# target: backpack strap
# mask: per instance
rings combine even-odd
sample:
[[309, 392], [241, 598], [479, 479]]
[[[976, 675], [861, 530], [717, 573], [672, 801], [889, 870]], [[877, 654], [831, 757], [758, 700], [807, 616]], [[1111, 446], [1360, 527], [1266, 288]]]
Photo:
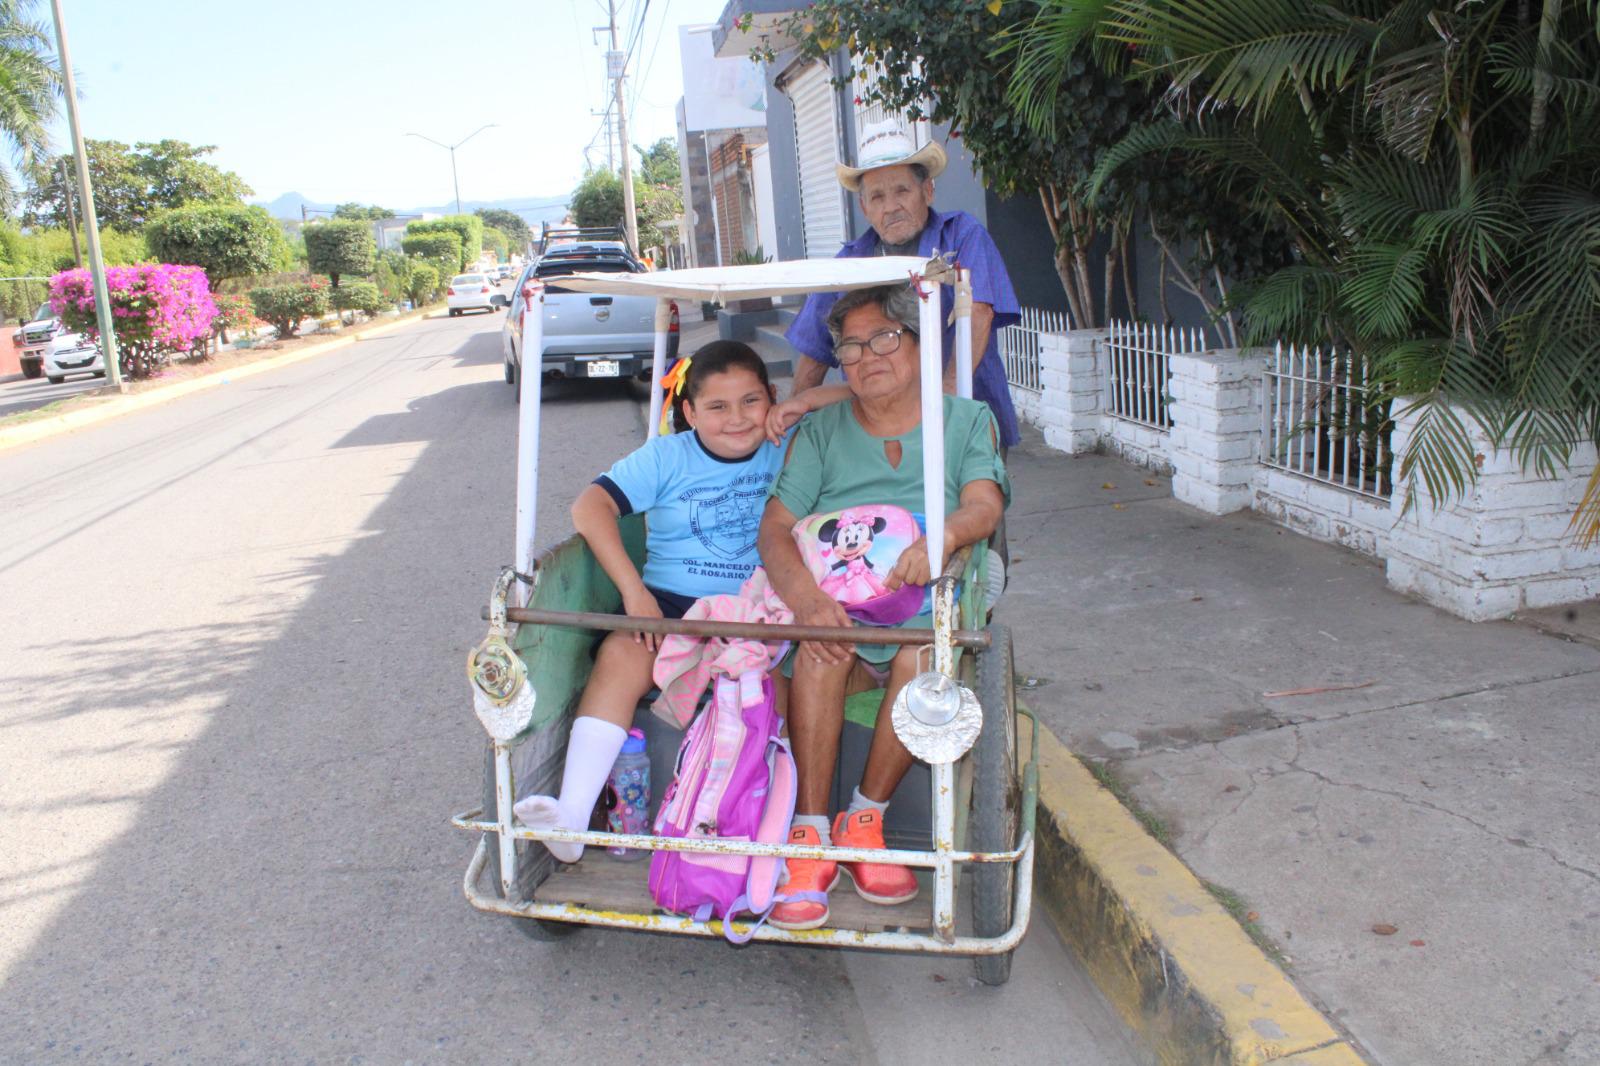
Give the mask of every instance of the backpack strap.
[[[782, 738], [774, 738], [771, 748], [773, 771], [772, 783], [757, 831], [757, 841], [765, 843], [781, 843], [787, 840], [792, 822], [797, 795], [797, 776], [795, 764], [787, 741]], [[774, 904], [777, 885], [785, 862], [779, 857], [759, 856], [751, 860], [749, 879], [749, 892], [753, 911], [764, 912]]]

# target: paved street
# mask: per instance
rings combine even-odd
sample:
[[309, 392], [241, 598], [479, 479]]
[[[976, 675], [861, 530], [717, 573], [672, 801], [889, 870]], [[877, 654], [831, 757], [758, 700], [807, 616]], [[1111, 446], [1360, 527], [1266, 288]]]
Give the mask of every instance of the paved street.
[[[483, 737], [470, 713], [463, 657], [484, 631], [477, 612], [511, 547], [514, 402], [501, 376], [497, 315], [424, 321], [325, 356], [0, 455], [0, 1061], [261, 1062], [558, 1061], [892, 1063], [1053, 1061], [1097, 1066], [1145, 1061], [1047, 923], [1037, 919], [1007, 988], [976, 987], [967, 963], [581, 931], [559, 944], [537, 943], [462, 901], [459, 883], [472, 845], [446, 818], [478, 800]], [[566, 502], [641, 433], [637, 401], [623, 388], [557, 397], [546, 405], [541, 541], [567, 533]]]
[[43, 378], [25, 379], [19, 374], [0, 379], [0, 417], [16, 414], [35, 409], [50, 403], [102, 387], [105, 379], [91, 375], [75, 375], [58, 384], [53, 384]]

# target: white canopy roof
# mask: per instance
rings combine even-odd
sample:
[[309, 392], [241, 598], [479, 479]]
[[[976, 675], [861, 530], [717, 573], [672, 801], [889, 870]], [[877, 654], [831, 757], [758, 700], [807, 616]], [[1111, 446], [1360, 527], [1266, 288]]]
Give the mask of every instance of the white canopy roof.
[[730, 300], [820, 292], [839, 292], [909, 281], [914, 273], [942, 283], [954, 283], [954, 271], [944, 259], [943, 258], [886, 257], [810, 259], [741, 266], [707, 267], [636, 274], [610, 273], [577, 273], [551, 280], [565, 289], [613, 295], [642, 295], [664, 298], [668, 297], [724, 303]]

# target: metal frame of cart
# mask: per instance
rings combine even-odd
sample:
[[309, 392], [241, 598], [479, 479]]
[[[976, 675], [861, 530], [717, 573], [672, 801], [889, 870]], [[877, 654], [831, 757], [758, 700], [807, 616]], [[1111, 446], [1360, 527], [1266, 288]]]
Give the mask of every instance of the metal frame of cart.
[[[1031, 909], [1037, 775], [1035, 722], [1026, 763], [1018, 763], [1016, 717], [1033, 717], [1015, 703], [1009, 636], [1000, 625], [980, 630], [982, 561], [968, 548], [956, 554], [935, 585], [933, 628], [921, 630], [785, 626], [632, 618], [616, 613], [551, 608], [543, 601], [592, 607], [610, 585], [595, 569], [577, 538], [537, 558], [532, 543], [537, 492], [541, 380], [524, 374], [519, 414], [516, 570], [534, 578], [521, 601], [504, 610], [507, 619], [519, 625], [517, 649], [527, 655], [536, 708], [515, 736], [491, 737], [492, 799], [452, 820], [455, 826], [481, 835], [463, 882], [468, 901], [478, 909], [528, 920], [527, 931], [544, 939], [577, 924], [705, 936], [723, 935], [722, 924], [603, 900], [540, 899], [540, 890], [559, 865], [535, 842], [566, 839], [590, 846], [897, 863], [932, 873], [931, 914], [924, 920], [875, 915], [868, 921], [796, 932], [763, 925], [753, 931], [755, 940], [978, 956], [980, 979], [1001, 984], [1009, 973], [1009, 955], [1027, 931]], [[949, 679], [978, 682], [984, 717], [976, 748], [949, 762], [932, 762], [932, 848], [879, 850], [679, 839], [527, 827], [514, 819], [514, 751], [526, 751], [521, 772], [544, 778], [558, 772], [564, 731], [580, 686], [572, 650], [597, 629], [777, 640], [812, 640], [932, 646], [932, 668]], [[647, 437], [659, 423], [670, 301], [675, 298], [711, 301], [913, 284], [921, 298], [921, 373], [923, 382], [940, 382], [942, 365], [941, 282], [955, 285], [957, 394], [971, 397], [971, 294], [969, 273], [938, 258], [882, 257], [807, 261], [623, 275], [577, 275], [561, 279], [565, 288], [616, 295], [648, 294], [657, 298], [656, 341]], [[937, 387], [924, 390], [922, 406], [924, 505], [930, 555], [942, 541], [945, 520], [942, 392]], [[957, 870], [971, 866], [988, 928], [957, 932]], [[541, 342], [543, 291], [535, 284], [525, 293], [524, 350], [538, 352]], [[982, 850], [963, 848], [970, 796], [992, 838], [997, 824], [1009, 831]], [[635, 528], [624, 537], [642, 544], [642, 531]], [[964, 578], [967, 593], [957, 600], [957, 578]], [[995, 769], [973, 771], [975, 761]]]

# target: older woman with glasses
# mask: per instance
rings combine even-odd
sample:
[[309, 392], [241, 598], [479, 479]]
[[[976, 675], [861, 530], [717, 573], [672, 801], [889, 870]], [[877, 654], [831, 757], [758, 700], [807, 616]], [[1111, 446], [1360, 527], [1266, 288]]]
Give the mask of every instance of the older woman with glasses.
[[[790, 534], [799, 517], [854, 507], [891, 505], [915, 513], [923, 508], [918, 298], [907, 285], [848, 292], [831, 309], [826, 322], [850, 393], [848, 399], [810, 414], [798, 428], [785, 466], [773, 486], [760, 526], [758, 548], [770, 582], [801, 624], [850, 626], [845, 608], [819, 587]], [[916, 649], [806, 642], [795, 651], [787, 725], [800, 779], [791, 842], [883, 849], [882, 817], [888, 800], [914, 760], [892, 731], [890, 707], [899, 690], [918, 672]], [[994, 533], [1009, 493], [994, 417], [984, 403], [945, 395], [944, 406], [946, 524], [941, 559]], [[885, 690], [864, 773], [848, 810], [829, 821], [828, 799], [839, 749], [847, 691], [863, 691], [879, 682]], [[785, 897], [770, 920], [784, 928], [815, 928], [827, 922], [827, 894], [840, 872], [828, 861], [790, 860]], [[859, 895], [872, 902], [894, 904], [915, 897], [918, 885], [911, 870], [894, 864], [844, 863]], [[931, 581], [926, 543], [920, 539], [901, 554], [883, 583], [890, 591], [906, 584], [924, 586]], [[929, 626], [925, 615], [905, 621], [906, 626]]]

